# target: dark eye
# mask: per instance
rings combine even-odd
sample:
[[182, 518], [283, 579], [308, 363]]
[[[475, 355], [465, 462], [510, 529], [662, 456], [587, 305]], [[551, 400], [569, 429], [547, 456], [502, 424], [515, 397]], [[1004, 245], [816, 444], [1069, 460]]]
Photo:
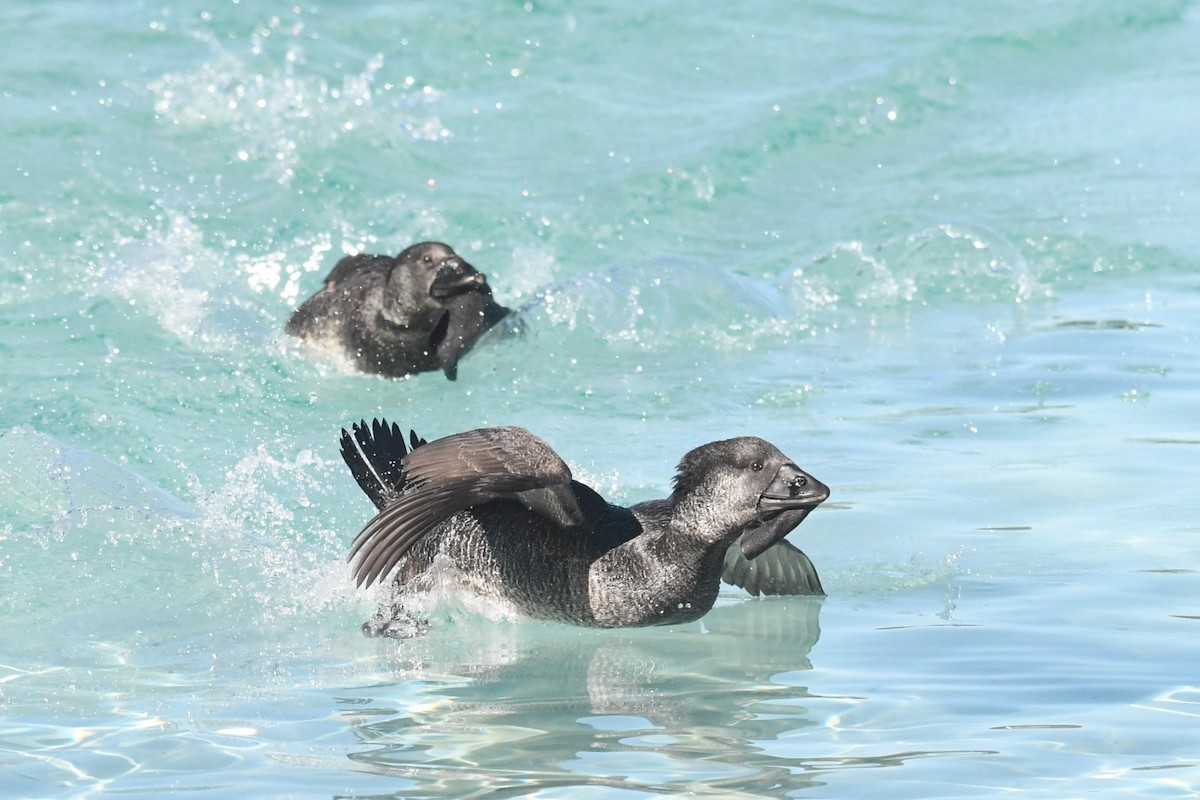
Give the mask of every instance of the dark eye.
[[422, 260], [426, 263], [432, 263], [432, 257], [427, 254], [422, 257]]
[[750, 467], [752, 471], [756, 472], [760, 472], [763, 468], [763, 462], [759, 460], [756, 460], [751, 463]]

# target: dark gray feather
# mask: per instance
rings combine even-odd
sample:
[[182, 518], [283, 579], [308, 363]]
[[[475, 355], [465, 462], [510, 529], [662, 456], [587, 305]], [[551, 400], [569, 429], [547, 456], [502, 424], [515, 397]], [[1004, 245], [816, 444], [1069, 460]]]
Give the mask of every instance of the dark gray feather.
[[343, 441], [344, 456], [365, 492], [374, 500], [373, 491], [387, 499], [380, 512], [365, 526], [352, 543], [348, 560], [355, 560], [354, 577], [359, 585], [369, 585], [388, 572], [426, 533], [456, 514], [495, 499], [510, 497], [559, 525], [579, 524], [583, 517], [570, 487], [571, 473], [566, 464], [546, 443], [523, 428], [507, 427], [479, 429], [424, 443], [405, 454], [404, 442], [397, 426], [377, 421], [369, 435], [364, 425], [354, 427], [358, 448], [377, 474], [358, 479], [362, 471], [345, 452], [346, 437]]
[[744, 589], [752, 595], [825, 595], [814, 565], [804, 552], [784, 540], [776, 543], [752, 560], [745, 557], [740, 545], [736, 542], [729, 547], [725, 555], [722, 581]]

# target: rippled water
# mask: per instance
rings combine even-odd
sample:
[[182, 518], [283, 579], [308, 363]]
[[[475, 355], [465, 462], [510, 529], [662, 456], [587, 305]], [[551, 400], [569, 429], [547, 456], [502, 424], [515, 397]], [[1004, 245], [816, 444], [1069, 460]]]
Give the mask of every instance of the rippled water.
[[[0, 796], [395, 797], [793, 797], [1194, 796], [1200, 788], [1200, 529], [1197, 518], [1200, 274], [1195, 46], [1200, 14], [1190, 2], [930, 5], [896, 11], [870, 4], [755, 3], [745, 7], [473, 5], [325, 3], [268, 10], [245, 3], [11, 5], [1, 10], [0, 141], [0, 787]], [[376, 597], [354, 591], [343, 555], [370, 510], [335, 451], [340, 426], [380, 414], [431, 437], [485, 424], [525, 424], [551, 442], [581, 478], [623, 503], [667, 494], [675, 461], [697, 443], [747, 432], [767, 437], [833, 488], [833, 498], [790, 537], [818, 564], [828, 599], [752, 599], [730, 588], [700, 624], [632, 631], [593, 631], [501, 618], [462, 599], [439, 607], [429, 636], [400, 644], [360, 636]], [[491, 337], [464, 361], [455, 384], [434, 373], [399, 382], [359, 375], [284, 338], [281, 325], [343, 252], [392, 252], [423, 238], [445, 239], [488, 274], [501, 301], [520, 310], [523, 337]]]

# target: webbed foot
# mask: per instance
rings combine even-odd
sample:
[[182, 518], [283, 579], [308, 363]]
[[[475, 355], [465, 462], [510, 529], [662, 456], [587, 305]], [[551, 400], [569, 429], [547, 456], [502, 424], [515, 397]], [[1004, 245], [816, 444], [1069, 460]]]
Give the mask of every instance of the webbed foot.
[[377, 612], [362, 625], [363, 634], [368, 637], [385, 637], [397, 639], [409, 639], [424, 635], [430, 628], [428, 620], [415, 617], [396, 609], [392, 615], [386, 616], [382, 612]]

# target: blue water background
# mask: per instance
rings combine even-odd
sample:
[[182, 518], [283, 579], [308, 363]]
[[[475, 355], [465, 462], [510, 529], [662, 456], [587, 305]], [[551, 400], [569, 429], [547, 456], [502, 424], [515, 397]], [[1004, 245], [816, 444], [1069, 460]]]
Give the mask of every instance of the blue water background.
[[[1197, 498], [1200, 377], [1200, 10], [1188, 2], [752, 3], [738, 6], [618, 3], [317, 3], [271, 8], [247, 2], [8, 3], [0, 11], [0, 797], [796, 797], [1195, 796], [1200, 790], [1200, 528]], [[701, 442], [749, 432], [768, 438], [833, 488], [833, 498], [790, 537], [818, 564], [829, 598], [753, 600], [730, 588], [701, 624], [634, 631], [589, 631], [497, 617], [461, 598], [442, 604], [429, 637], [402, 645], [360, 637], [376, 596], [353, 590], [343, 555], [371, 510], [336, 455], [340, 426], [382, 414], [431, 437], [485, 424], [523, 424], [549, 440], [579, 476], [617, 502], [665, 496], [678, 456]], [[428, 237], [447, 241], [488, 274], [501, 301], [520, 310], [525, 336], [483, 342], [452, 383], [433, 373], [398, 382], [360, 375], [283, 337], [285, 319], [344, 252], [391, 252]]]

